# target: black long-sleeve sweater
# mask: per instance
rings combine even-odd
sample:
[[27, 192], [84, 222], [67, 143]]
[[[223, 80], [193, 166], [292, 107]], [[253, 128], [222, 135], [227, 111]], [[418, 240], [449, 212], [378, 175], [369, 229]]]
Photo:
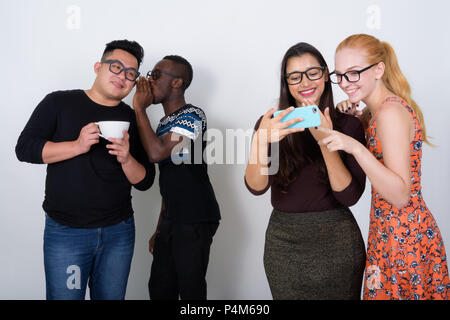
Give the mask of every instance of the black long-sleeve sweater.
[[[51, 218], [60, 223], [73, 227], [95, 228], [116, 224], [130, 217], [133, 213], [131, 201], [131, 186], [115, 156], [109, 154], [106, 146], [108, 142], [100, 137], [100, 142], [92, 146], [89, 152], [70, 159], [47, 165], [47, 173], [43, 209]], [[100, 105], [92, 101], [83, 90], [73, 90], [69, 91], [58, 91], [47, 95], [37, 106], [19, 137], [16, 147], [17, 158], [21, 161], [39, 164], [43, 163], [42, 156], [43, 147], [47, 141], [57, 142], [72, 141], [77, 139], [82, 128], [89, 123], [108, 120], [130, 121], [130, 154], [146, 168], [146, 174], [143, 180], [133, 186], [137, 189], [143, 191], [149, 189], [153, 183], [155, 175], [155, 169], [153, 164], [149, 163], [140, 142], [134, 112], [128, 105], [122, 102], [118, 105], [113, 107]]]

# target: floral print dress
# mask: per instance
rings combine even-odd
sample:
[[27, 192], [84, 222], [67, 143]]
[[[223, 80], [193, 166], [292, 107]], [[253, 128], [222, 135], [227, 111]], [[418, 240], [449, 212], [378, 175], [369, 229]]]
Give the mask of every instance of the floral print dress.
[[[448, 299], [450, 285], [444, 243], [437, 225], [422, 197], [421, 186], [421, 162], [423, 133], [419, 122], [412, 108], [402, 99], [393, 96], [384, 101], [399, 101], [409, 112], [415, 123], [415, 134], [410, 146], [411, 180], [411, 190], [409, 204], [400, 210], [386, 200], [372, 186], [372, 196], [369, 229], [363, 299], [431, 299]], [[383, 164], [383, 157], [381, 145], [376, 136], [376, 121], [374, 116], [367, 129], [367, 145], [372, 154]]]

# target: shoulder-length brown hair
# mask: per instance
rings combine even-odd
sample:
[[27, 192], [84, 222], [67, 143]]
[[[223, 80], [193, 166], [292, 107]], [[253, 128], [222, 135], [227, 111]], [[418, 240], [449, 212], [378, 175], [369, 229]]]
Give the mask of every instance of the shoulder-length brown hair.
[[[317, 142], [308, 129], [303, 132], [291, 134], [281, 141], [279, 147], [280, 152], [279, 157], [279, 169], [277, 173], [274, 177], [274, 183], [279, 185], [282, 190], [286, 190], [289, 184], [294, 181], [299, 172], [307, 165], [313, 163], [317, 163], [320, 175], [324, 183], [329, 183], [325, 164], [319, 147]], [[290, 93], [285, 75], [286, 75], [286, 66], [289, 59], [293, 57], [298, 57], [309, 54], [316, 58], [321, 67], [325, 67], [324, 76], [326, 80], [325, 87], [318, 106], [323, 113], [326, 107], [329, 107], [330, 117], [334, 123], [336, 115], [332, 91], [331, 83], [328, 79], [328, 67], [325, 60], [320, 52], [314, 47], [307, 43], [301, 42], [288, 49], [284, 56], [281, 64], [280, 83], [279, 110], [283, 110], [291, 106], [296, 106], [295, 100]]]

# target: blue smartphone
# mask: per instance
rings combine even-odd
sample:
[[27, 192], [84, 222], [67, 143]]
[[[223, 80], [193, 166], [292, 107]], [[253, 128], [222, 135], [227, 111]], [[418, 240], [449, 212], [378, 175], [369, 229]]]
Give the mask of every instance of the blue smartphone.
[[[321, 121], [319, 109], [315, 104], [310, 106], [300, 107], [295, 108], [292, 112], [288, 113], [281, 121], [282, 122], [288, 121], [297, 118], [302, 118], [303, 121], [294, 124], [286, 128], [304, 128], [317, 127], [321, 125]], [[274, 116], [276, 116], [285, 110], [275, 111]]]

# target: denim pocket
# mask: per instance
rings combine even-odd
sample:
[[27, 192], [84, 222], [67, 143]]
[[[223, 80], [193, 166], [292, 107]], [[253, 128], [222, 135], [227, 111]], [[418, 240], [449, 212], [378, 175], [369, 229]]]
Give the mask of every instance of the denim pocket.
[[131, 216], [131, 217], [121, 222], [121, 224], [127, 225], [132, 226], [130, 225], [134, 225], [134, 216]]
[[45, 225], [46, 228], [56, 229], [60, 230], [61, 229], [65, 229], [69, 228], [68, 226], [61, 224], [57, 222], [51, 218], [46, 214]]

